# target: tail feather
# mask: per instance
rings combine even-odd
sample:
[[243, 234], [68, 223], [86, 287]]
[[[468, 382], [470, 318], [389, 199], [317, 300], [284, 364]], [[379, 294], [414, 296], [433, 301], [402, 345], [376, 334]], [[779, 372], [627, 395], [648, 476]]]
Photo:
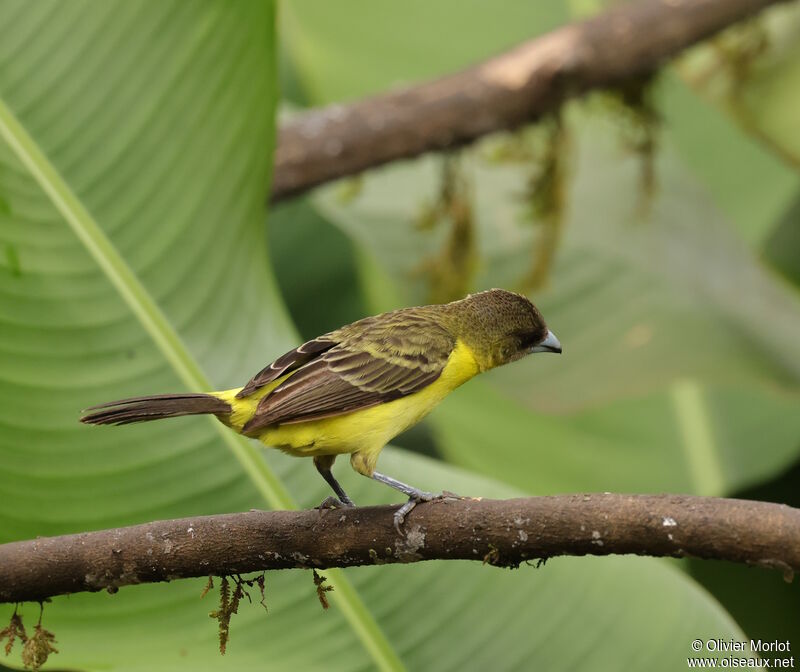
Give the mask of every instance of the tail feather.
[[212, 394], [184, 393], [182, 394], [165, 394], [130, 398], [105, 403], [85, 409], [80, 421], [87, 424], [104, 425], [120, 425], [180, 416], [204, 414], [229, 415], [232, 409], [228, 403]]

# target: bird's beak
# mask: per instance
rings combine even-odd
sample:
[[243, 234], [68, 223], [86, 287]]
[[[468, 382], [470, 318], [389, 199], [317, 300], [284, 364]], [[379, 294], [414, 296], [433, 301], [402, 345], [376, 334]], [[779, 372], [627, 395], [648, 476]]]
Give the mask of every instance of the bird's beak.
[[562, 353], [562, 348], [560, 342], [552, 332], [548, 330], [546, 337], [542, 342], [532, 348], [530, 352], [532, 353], [541, 352], [545, 352]]

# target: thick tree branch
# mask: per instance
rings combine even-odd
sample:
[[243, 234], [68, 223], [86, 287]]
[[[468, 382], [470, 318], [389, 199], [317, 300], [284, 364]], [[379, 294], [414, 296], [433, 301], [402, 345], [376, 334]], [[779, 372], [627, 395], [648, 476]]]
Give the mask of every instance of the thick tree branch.
[[567, 25], [478, 65], [449, 76], [346, 105], [336, 105], [303, 113], [279, 129], [271, 197], [273, 202], [304, 192], [315, 186], [396, 160], [463, 145], [492, 132], [519, 127], [555, 109], [565, 100], [593, 89], [610, 87], [656, 70], [664, 61], [721, 30], [783, 0], [637, 0], [589, 20]]
[[800, 509], [763, 502], [683, 496], [590, 494], [503, 500], [448, 500], [419, 505], [406, 520], [403, 538], [393, 529], [392, 507], [240, 513], [155, 522], [124, 528], [11, 543], [0, 546], [0, 602], [38, 601], [51, 596], [83, 591], [114, 590], [120, 586], [210, 575], [231, 575], [267, 569], [344, 567], [429, 560], [472, 559], [502, 566], [515, 566], [527, 560], [562, 555], [630, 554], [721, 559], [779, 569], [789, 576], [800, 569]]

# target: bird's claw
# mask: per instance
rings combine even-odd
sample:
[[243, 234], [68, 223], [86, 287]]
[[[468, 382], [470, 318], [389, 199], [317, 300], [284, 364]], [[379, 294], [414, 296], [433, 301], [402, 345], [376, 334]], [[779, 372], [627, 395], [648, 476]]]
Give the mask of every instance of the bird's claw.
[[329, 496], [319, 504], [316, 508], [320, 510], [331, 509], [351, 508], [355, 506], [352, 501], [348, 501], [344, 502], [332, 496]]
[[409, 497], [408, 501], [398, 508], [393, 515], [394, 526], [398, 534], [402, 535], [401, 527], [405, 521], [405, 517], [415, 508], [418, 503], [434, 501], [449, 496], [444, 493], [438, 494], [422, 491], [417, 491]]

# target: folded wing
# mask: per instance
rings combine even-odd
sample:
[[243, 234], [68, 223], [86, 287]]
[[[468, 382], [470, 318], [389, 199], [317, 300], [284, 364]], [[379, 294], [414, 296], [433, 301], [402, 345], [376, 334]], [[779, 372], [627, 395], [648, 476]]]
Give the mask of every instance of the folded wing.
[[307, 342], [278, 358], [268, 365], [257, 374], [237, 393], [236, 398], [242, 398], [248, 396], [260, 388], [285, 374], [297, 369], [313, 360], [323, 353], [336, 345], [337, 341], [330, 339], [329, 334]]
[[251, 433], [271, 425], [295, 423], [340, 415], [410, 395], [430, 384], [440, 376], [455, 345], [453, 336], [431, 316], [424, 313], [407, 315], [404, 310], [394, 313], [363, 320], [321, 337], [317, 341], [333, 344], [323, 350], [318, 346], [317, 354], [297, 367], [294, 362], [271, 379], [293, 370], [297, 371], [261, 400], [254, 416], [243, 428], [244, 433]]

